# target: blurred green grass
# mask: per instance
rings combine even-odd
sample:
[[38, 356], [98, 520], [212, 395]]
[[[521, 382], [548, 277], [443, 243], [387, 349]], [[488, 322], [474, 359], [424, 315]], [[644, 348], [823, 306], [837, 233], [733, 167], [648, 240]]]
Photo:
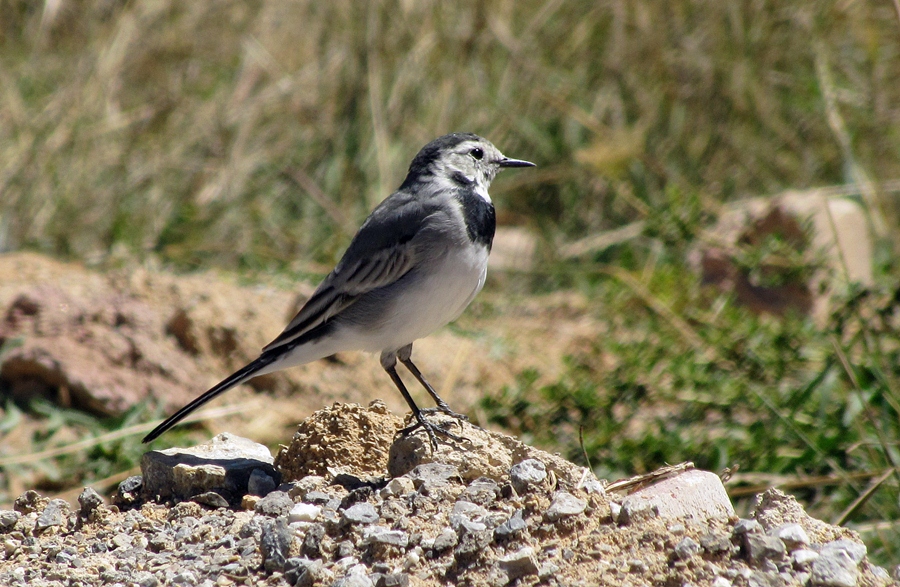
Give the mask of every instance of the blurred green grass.
[[[178, 267], [294, 268], [298, 258], [332, 263], [369, 209], [400, 182], [411, 157], [427, 140], [451, 130], [470, 130], [487, 136], [509, 154], [539, 162], [535, 174], [499, 180], [496, 195], [505, 222], [532, 224], [555, 238], [572, 238], [640, 218], [642, 206], [663, 205], [666, 185], [697, 192], [712, 202], [806, 187], [857, 181], [859, 169], [876, 179], [900, 177], [898, 21], [889, 4], [826, 2], [458, 2], [236, 2], [182, 3], [163, 0], [129, 3], [106, 0], [38, 3], [6, 0], [0, 3], [0, 203], [6, 250], [27, 247], [97, 263], [123, 256], [153, 256]], [[823, 71], [832, 85], [843, 130], [836, 134], [823, 98]], [[883, 201], [882, 212], [895, 220], [895, 203]]]
[[[399, 184], [411, 157], [428, 140], [452, 130], [477, 131], [510, 155], [539, 163], [530, 173], [500, 178], [492, 191], [503, 224], [527, 226], [541, 236], [541, 265], [523, 280], [532, 293], [576, 287], [597, 301], [595, 313], [609, 317], [613, 336], [571, 361], [560, 381], [539, 385], [540, 374], [525, 370], [518, 386], [485, 399], [486, 414], [514, 431], [575, 457], [582, 451], [577, 432], [583, 426], [584, 448], [598, 472], [629, 474], [686, 458], [713, 469], [740, 463], [743, 470], [798, 480], [831, 475], [837, 483], [796, 488], [813, 512], [833, 521], [866, 490], [866, 480], [894, 466], [898, 429], [896, 327], [875, 328], [870, 315], [892, 316], [896, 305], [899, 202], [882, 184], [900, 174], [900, 20], [891, 3], [836, 2], [469, 1], [465, 2], [204, 2], [84, 0], [40, 3], [0, 0], [0, 251], [29, 248], [103, 267], [150, 260], [178, 270], [215, 266], [244, 272], [316, 273], [335, 261], [370, 208]], [[781, 320], [751, 315], [725, 298], [710, 299], [684, 261], [686, 252], [727, 202], [779, 191], [854, 182], [878, 232], [875, 290], [846, 289], [838, 310], [825, 328], [795, 315]], [[641, 238], [574, 260], [560, 259], [560, 245], [636, 222], [645, 222]], [[859, 526], [899, 517], [897, 476], [892, 476], [848, 518]], [[879, 560], [898, 559], [896, 528], [873, 531]], [[687, 340], [652, 305], [670, 309], [693, 333]], [[553, 414], [552, 426], [536, 427], [545, 413]], [[600, 369], [612, 355], [617, 369]]]

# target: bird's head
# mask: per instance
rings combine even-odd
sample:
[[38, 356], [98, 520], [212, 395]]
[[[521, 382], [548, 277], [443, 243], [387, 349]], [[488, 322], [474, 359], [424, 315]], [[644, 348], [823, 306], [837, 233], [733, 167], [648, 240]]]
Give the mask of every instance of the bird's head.
[[503, 167], [533, 167], [533, 163], [506, 157], [488, 140], [471, 133], [450, 133], [434, 140], [421, 149], [411, 163], [407, 177], [400, 189], [409, 188], [421, 182], [436, 182], [445, 184], [449, 187], [472, 187], [488, 200], [487, 189], [494, 178]]

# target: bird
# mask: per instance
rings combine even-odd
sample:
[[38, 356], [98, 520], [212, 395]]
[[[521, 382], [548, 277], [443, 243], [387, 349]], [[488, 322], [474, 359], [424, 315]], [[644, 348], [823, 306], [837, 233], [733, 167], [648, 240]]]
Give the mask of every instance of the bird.
[[[444, 135], [428, 143], [416, 154], [400, 187], [377, 206], [360, 227], [333, 271], [329, 273], [281, 333], [263, 348], [259, 356], [174, 413], [143, 438], [143, 444], [153, 441], [199, 407], [228, 390], [256, 376], [304, 364], [345, 351], [364, 351], [380, 353], [380, 363], [411, 409], [414, 422], [400, 431], [404, 435], [423, 427], [433, 448], [437, 448], [437, 434], [455, 440], [461, 439], [425, 417], [438, 411], [463, 421], [468, 418], [453, 411], [423, 376], [411, 359], [413, 343], [456, 319], [484, 286], [496, 222], [495, 208], [487, 190], [501, 169], [533, 167], [533, 163], [504, 156], [491, 142], [475, 134], [458, 132]], [[418, 408], [397, 371], [397, 361], [406, 367], [435, 402], [435, 408]]]

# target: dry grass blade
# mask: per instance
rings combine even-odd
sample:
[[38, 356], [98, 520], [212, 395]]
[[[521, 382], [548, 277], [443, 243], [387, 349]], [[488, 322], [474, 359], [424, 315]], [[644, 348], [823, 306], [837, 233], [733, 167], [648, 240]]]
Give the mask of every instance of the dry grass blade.
[[833, 524], [838, 525], [842, 525], [860, 508], [874, 495], [877, 490], [891, 475], [895, 473], [895, 469], [891, 468], [886, 471], [876, 479], [872, 480], [866, 490], [843, 511], [835, 520]]

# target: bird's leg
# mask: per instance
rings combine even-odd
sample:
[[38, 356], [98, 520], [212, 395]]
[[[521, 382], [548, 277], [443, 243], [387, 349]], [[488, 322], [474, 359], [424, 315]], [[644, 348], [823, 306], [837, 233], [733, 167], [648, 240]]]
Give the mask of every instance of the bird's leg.
[[460, 443], [463, 439], [428, 421], [422, 411], [415, 403], [396, 370], [396, 353], [383, 353], [381, 359], [382, 366], [389, 375], [411, 409], [416, 422], [400, 431], [401, 434], [407, 435], [420, 427], [424, 429], [428, 435], [433, 449], [438, 449], [436, 434], [440, 434]]
[[438, 411], [445, 414], [462, 421], [468, 421], [469, 419], [466, 415], [454, 412], [450, 407], [437, 393], [424, 377], [420, 371], [411, 360], [412, 343], [398, 350], [397, 356], [403, 364], [413, 375], [432, 397], [436, 404], [436, 408], [427, 408], [420, 411], [426, 413], [432, 413]]

